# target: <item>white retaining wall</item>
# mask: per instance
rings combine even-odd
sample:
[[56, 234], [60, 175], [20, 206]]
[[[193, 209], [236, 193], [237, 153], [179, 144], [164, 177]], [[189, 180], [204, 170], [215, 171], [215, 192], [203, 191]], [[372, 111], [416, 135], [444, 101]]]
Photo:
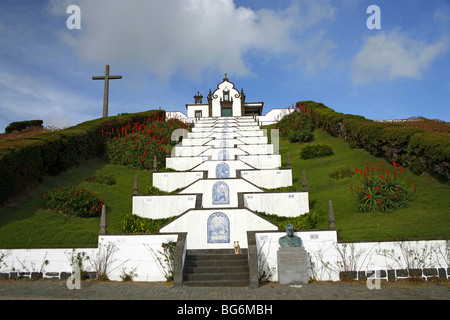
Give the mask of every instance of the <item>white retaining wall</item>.
[[[233, 249], [234, 241], [239, 241], [241, 248], [247, 248], [247, 230], [277, 230], [276, 226], [264, 219], [254, 214], [246, 209], [229, 209], [219, 208], [221, 209], [199, 210], [190, 210], [166, 226], [161, 228], [160, 232], [178, 232], [182, 230], [187, 233], [186, 243], [187, 249]], [[217, 212], [221, 212], [225, 214], [229, 220], [229, 236], [230, 238], [228, 243], [208, 243], [208, 217]]]
[[242, 178], [260, 187], [268, 189], [273, 189], [283, 187], [287, 187], [292, 185], [292, 169], [267, 169], [265, 170], [241, 170], [241, 178]]
[[201, 156], [203, 157], [184, 157], [170, 158], [166, 158], [166, 167], [169, 168], [179, 171], [185, 171], [190, 170], [196, 166], [209, 159], [205, 155], [205, 157]]
[[133, 214], [144, 218], [157, 219], [172, 217], [177, 216], [189, 209], [195, 207], [196, 199], [197, 195], [187, 194], [177, 194], [173, 195], [162, 195], [140, 196], [133, 196], [132, 203], [132, 212]]
[[[424, 278], [440, 276], [444, 273], [444, 279], [450, 277], [449, 264], [449, 245], [447, 240], [396, 241], [392, 242], [337, 243], [336, 231], [324, 230], [312, 230], [295, 232], [301, 239], [310, 259], [309, 268], [310, 278], [320, 281], [339, 281], [341, 273], [345, 271], [353, 271], [355, 280], [364, 280], [375, 273], [375, 278], [382, 280], [397, 280], [407, 278], [407, 268], [418, 269], [419, 275]], [[278, 281], [277, 264], [278, 239], [286, 234], [285, 232], [257, 232], [256, 237], [259, 260], [259, 267], [271, 272], [270, 281]]]
[[275, 214], [279, 216], [290, 217], [296, 217], [309, 212], [309, 207], [308, 192], [284, 192], [280, 193], [273, 192], [269, 193], [260, 193], [244, 194], [244, 206], [254, 211], [263, 212], [270, 214]]
[[107, 271], [109, 280], [120, 281], [120, 277], [125, 272], [129, 273], [133, 270], [136, 275], [132, 281], [164, 281], [166, 280], [159, 264], [155, 259], [155, 255], [151, 250], [155, 252], [162, 251], [162, 244], [171, 241], [177, 241], [178, 235], [171, 234], [159, 234], [157, 235], [111, 235], [99, 236], [99, 248], [55, 249], [1, 249], [0, 254], [5, 254], [0, 269], [0, 273], [4, 277], [12, 277], [31, 278], [33, 273], [40, 273], [42, 278], [59, 279], [63, 280], [68, 278], [74, 271], [70, 261], [72, 256], [79, 254], [90, 258], [83, 261], [82, 270], [88, 272], [96, 272], [93, 266], [104, 253], [108, 245], [114, 249], [109, 261]]
[[184, 172], [153, 172], [153, 178], [152, 182], [154, 187], [166, 192], [171, 192], [180, 188], [183, 188], [196, 181], [203, 178], [203, 172], [182, 171]]
[[[196, 224], [202, 226], [202, 232], [187, 232], [187, 249], [212, 248], [224, 248], [224, 244], [208, 244], [206, 240], [208, 216], [217, 210], [196, 211], [192, 210], [166, 227], [165, 233], [152, 235], [109, 235], [99, 236], [99, 248], [55, 249], [0, 249], [0, 255], [3, 256], [0, 266], [0, 276], [4, 278], [13, 277], [30, 278], [37, 274], [44, 278], [65, 280], [73, 271], [70, 261], [72, 254], [83, 253], [90, 259], [83, 262], [83, 269], [88, 272], [95, 272], [92, 262], [96, 260], [109, 244], [114, 248], [114, 253], [111, 257], [108, 269], [108, 279], [120, 282], [122, 273], [135, 271], [134, 281], [164, 281], [165, 278], [160, 265], [156, 262], [154, 252], [162, 251], [161, 245], [170, 241], [176, 241], [178, 236], [170, 233], [179, 230], [191, 230]], [[430, 277], [449, 277], [449, 240], [434, 240], [346, 243], [338, 243], [336, 231], [326, 230], [307, 230], [294, 233], [300, 237], [310, 258], [309, 270], [311, 278], [320, 281], [339, 281], [343, 263], [352, 265], [358, 280], [363, 280], [375, 271], [376, 279], [397, 280], [406, 278], [405, 270], [416, 265], [421, 276], [426, 279]], [[242, 248], [247, 248], [247, 238], [244, 230], [238, 231], [241, 221], [251, 219], [250, 224], [255, 226], [254, 230], [268, 230], [255, 233], [260, 269], [264, 269], [271, 274], [269, 281], [278, 281], [277, 264], [278, 239], [286, 234], [281, 231], [276, 231], [274, 226], [244, 209], [232, 209], [225, 212], [235, 227], [229, 229], [237, 231], [230, 235], [230, 243], [226, 245], [231, 249], [234, 241], [239, 241]]]
[[242, 156], [238, 156], [238, 160], [240, 160], [244, 162], [257, 169], [272, 169], [279, 168], [281, 165], [281, 156], [276, 154], [274, 155], [254, 155]]

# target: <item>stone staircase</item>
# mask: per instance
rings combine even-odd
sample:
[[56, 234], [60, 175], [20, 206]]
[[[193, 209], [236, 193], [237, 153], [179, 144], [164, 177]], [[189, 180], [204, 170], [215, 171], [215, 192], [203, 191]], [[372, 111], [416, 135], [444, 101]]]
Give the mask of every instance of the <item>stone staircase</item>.
[[187, 250], [185, 261], [185, 267], [183, 277], [183, 285], [194, 287], [209, 287], [213, 286], [218, 287], [242, 287], [249, 286], [249, 270], [247, 249], [242, 249], [242, 254], [236, 255], [233, 249], [210, 249], [206, 250]]

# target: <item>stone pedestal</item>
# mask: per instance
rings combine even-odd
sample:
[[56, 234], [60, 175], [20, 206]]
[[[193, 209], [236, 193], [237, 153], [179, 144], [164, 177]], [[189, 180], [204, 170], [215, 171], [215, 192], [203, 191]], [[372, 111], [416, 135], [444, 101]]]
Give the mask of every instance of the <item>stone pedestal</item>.
[[308, 267], [308, 256], [306, 250], [302, 247], [296, 247], [286, 248], [280, 247], [277, 253], [278, 275], [279, 283], [283, 285], [299, 284], [301, 285], [308, 284], [309, 280]]

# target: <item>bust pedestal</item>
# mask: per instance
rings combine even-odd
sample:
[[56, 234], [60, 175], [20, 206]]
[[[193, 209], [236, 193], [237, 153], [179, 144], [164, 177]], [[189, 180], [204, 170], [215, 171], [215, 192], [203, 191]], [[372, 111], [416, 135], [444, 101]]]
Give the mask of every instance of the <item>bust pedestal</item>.
[[309, 280], [308, 267], [308, 256], [306, 250], [302, 247], [280, 247], [277, 253], [278, 276], [279, 282], [282, 285], [299, 284], [301, 285], [308, 284]]

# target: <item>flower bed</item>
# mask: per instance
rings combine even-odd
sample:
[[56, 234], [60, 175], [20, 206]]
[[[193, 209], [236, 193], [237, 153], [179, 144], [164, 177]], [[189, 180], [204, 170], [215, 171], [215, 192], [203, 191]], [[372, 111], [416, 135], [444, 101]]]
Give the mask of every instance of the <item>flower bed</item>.
[[380, 163], [376, 162], [374, 166], [369, 162], [366, 163], [366, 167], [362, 169], [355, 168], [355, 171], [358, 176], [354, 185], [352, 179], [350, 183], [350, 188], [352, 195], [356, 197], [358, 204], [358, 210], [361, 212], [390, 212], [402, 208], [406, 208], [410, 206], [413, 199], [412, 193], [408, 190], [411, 186], [416, 193], [416, 183], [410, 180], [406, 182], [403, 174], [404, 170], [397, 163], [393, 162], [393, 165], [386, 165], [382, 160]]
[[102, 133], [107, 137], [106, 152], [106, 157], [108, 161], [114, 164], [124, 165], [136, 169], [152, 169], [154, 158], [156, 155], [158, 167], [164, 167], [168, 143], [172, 143], [171, 138], [172, 133], [175, 129], [182, 128], [187, 130], [187, 125], [176, 119], [158, 119], [155, 121], [147, 121], [143, 123], [128, 124], [120, 129], [103, 131]]

